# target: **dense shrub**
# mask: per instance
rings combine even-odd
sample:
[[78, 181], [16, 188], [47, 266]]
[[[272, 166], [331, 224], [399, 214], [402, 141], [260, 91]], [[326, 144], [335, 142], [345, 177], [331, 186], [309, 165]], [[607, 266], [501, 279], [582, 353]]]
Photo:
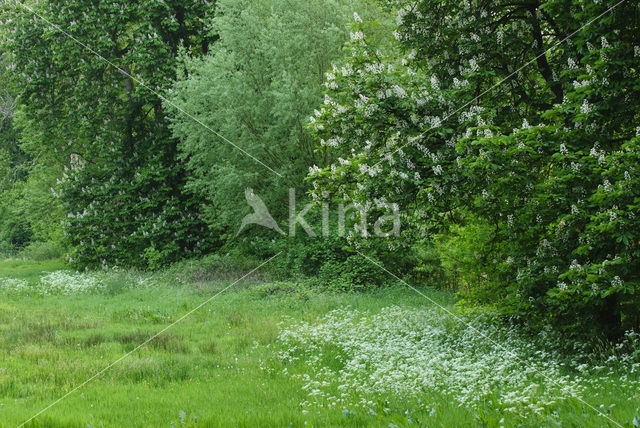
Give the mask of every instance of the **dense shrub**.
[[30, 242], [32, 234], [28, 221], [23, 217], [14, 217], [5, 220], [0, 236], [0, 240], [6, 242], [10, 248], [18, 249], [22, 248]]
[[[374, 4], [364, 0], [221, 0], [212, 2], [47, 0], [2, 6], [0, 80], [8, 82], [0, 91], [0, 252], [17, 252], [32, 258], [53, 257], [67, 244], [71, 247], [69, 260], [81, 267], [137, 266], [154, 270], [178, 260], [191, 277], [204, 279], [231, 272], [246, 272], [278, 253], [265, 270], [277, 279], [306, 279], [323, 288], [357, 290], [382, 285], [389, 276], [359, 253], [365, 252], [396, 275], [429, 284], [455, 285], [466, 301], [487, 306], [538, 328], [548, 323], [578, 333], [603, 332], [612, 337], [640, 324], [640, 126], [640, 8], [637, 2], [604, 3], [567, 0], [502, 4], [483, 0], [381, 0]], [[298, 188], [298, 207], [309, 201], [341, 203], [359, 208], [347, 218], [347, 236], [288, 236], [251, 225], [239, 231], [251, 200], [265, 204], [284, 229], [290, 188]], [[401, 233], [383, 238], [360, 232], [358, 216], [379, 217], [391, 203], [401, 206]], [[398, 12], [393, 33], [379, 6]], [[197, 262], [185, 262], [215, 250], [220, 252]]]
[[33, 242], [20, 251], [19, 256], [28, 260], [43, 261], [62, 258], [67, 250], [58, 242], [53, 242], [49, 241], [47, 242]]

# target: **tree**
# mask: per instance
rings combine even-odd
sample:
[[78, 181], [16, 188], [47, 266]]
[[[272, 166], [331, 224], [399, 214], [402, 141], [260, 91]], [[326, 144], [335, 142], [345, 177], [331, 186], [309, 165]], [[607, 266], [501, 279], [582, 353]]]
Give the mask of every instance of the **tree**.
[[7, 83], [0, 91], [0, 251], [11, 251], [27, 245], [32, 238], [33, 233], [29, 218], [24, 211], [24, 207], [17, 203], [23, 193], [24, 182], [28, 175], [30, 159], [21, 149], [18, 141], [19, 134], [14, 125], [13, 121], [14, 111], [16, 107], [16, 88], [9, 84], [11, 70], [6, 56], [0, 52], [0, 80]]
[[445, 233], [450, 225], [481, 223], [468, 229], [482, 234], [482, 239], [471, 239], [479, 280], [468, 288], [466, 296], [480, 303], [491, 304], [534, 325], [549, 321], [576, 331], [585, 324], [612, 335], [638, 323], [639, 290], [637, 233], [638, 169], [639, 36], [637, 4], [622, 3], [612, 10], [603, 4], [559, 0], [507, 4], [485, 0], [459, 2], [423, 0], [409, 4], [388, 1], [398, 8], [397, 48], [404, 52], [401, 65], [392, 51], [382, 52], [366, 38], [366, 24], [357, 24], [352, 37], [351, 53], [342, 69], [330, 75], [326, 102], [312, 125], [321, 144], [341, 161], [311, 173], [318, 194], [343, 195], [365, 207], [368, 201], [389, 201], [401, 203], [408, 222], [401, 245], [412, 235]]
[[343, 0], [306, 1], [254, 0], [220, 0], [211, 31], [220, 37], [207, 56], [194, 59], [184, 55], [184, 72], [174, 86], [168, 109], [174, 105], [194, 116], [217, 134], [211, 132], [175, 109], [172, 114], [173, 135], [180, 140], [181, 157], [191, 173], [188, 187], [202, 197], [207, 222], [214, 230], [230, 239], [235, 235], [248, 208], [245, 201], [245, 189], [250, 188], [263, 199], [276, 219], [287, 215], [288, 188], [305, 189], [304, 178], [310, 166], [326, 162], [325, 153], [315, 151], [315, 144], [304, 126], [316, 105], [322, 100], [324, 72], [330, 68], [332, 61], [341, 57], [343, 44], [348, 38], [348, 24], [355, 8], [366, 15], [379, 13], [376, 9], [363, 3]]
[[22, 148], [43, 163], [60, 165], [60, 183], [54, 190], [65, 208], [64, 230], [75, 250], [70, 259], [81, 266], [135, 265], [152, 267], [192, 254], [201, 254], [212, 241], [199, 218], [195, 201], [184, 188], [184, 171], [177, 159], [176, 141], [168, 131], [166, 116], [159, 95], [166, 91], [175, 75], [175, 60], [179, 46], [195, 54], [206, 52], [215, 37], [203, 31], [208, 16], [214, 9], [209, 1], [184, 2], [169, 0], [163, 2], [114, 0], [109, 2], [50, 0], [30, 6], [9, 5], [5, 9], [5, 20], [11, 30], [4, 41], [15, 67], [15, 77], [21, 90], [16, 120], [22, 129]]

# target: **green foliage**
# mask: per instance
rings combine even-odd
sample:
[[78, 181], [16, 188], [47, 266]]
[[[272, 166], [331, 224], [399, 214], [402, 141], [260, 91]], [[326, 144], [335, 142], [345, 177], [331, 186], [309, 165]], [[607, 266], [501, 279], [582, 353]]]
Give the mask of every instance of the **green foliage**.
[[7, 84], [0, 93], [0, 241], [6, 252], [15, 252], [31, 242], [62, 241], [62, 232], [60, 223], [62, 216], [61, 204], [53, 197], [51, 190], [59, 176], [60, 168], [53, 164], [40, 161], [40, 153], [27, 154], [23, 149], [19, 124], [14, 115], [17, 107], [16, 97], [19, 91], [15, 81], [11, 66], [8, 61], [9, 55], [0, 55], [0, 79]]
[[0, 236], [0, 240], [8, 244], [8, 249], [20, 249], [29, 243], [32, 237], [32, 232], [27, 219], [14, 211], [15, 212], [9, 212], [6, 208], [3, 213], [3, 226]]
[[[608, 13], [605, 4], [553, 1], [536, 5], [422, 0], [410, 5], [389, 1], [398, 8], [397, 46], [384, 50], [367, 35], [370, 25], [358, 21], [354, 26], [349, 56], [327, 76], [327, 99], [310, 126], [324, 150], [337, 162], [310, 172], [317, 198], [335, 195], [365, 204], [369, 200], [399, 202], [406, 219], [398, 246], [416, 236], [437, 236], [443, 266], [461, 279], [463, 295], [476, 302], [492, 305], [535, 326], [548, 322], [585, 334], [584, 324], [617, 337], [626, 328], [639, 326], [640, 286], [637, 212], [640, 192], [638, 185], [638, 115], [640, 99], [640, 38], [637, 31], [638, 5], [623, 3]], [[527, 67], [515, 68], [537, 54]], [[572, 40], [554, 47], [569, 34]]]
[[378, 287], [388, 282], [386, 277], [380, 274], [379, 270], [363, 257], [347, 246], [347, 240], [339, 237], [313, 238], [302, 238], [298, 237], [283, 239], [272, 246], [265, 247], [281, 252], [268, 268], [276, 278], [295, 278], [306, 280], [314, 286], [319, 288], [340, 291], [359, 291]]
[[459, 288], [466, 290], [479, 289], [491, 278], [495, 264], [487, 257], [492, 254], [485, 252], [492, 237], [492, 228], [488, 225], [477, 220], [470, 218], [463, 223], [451, 224], [446, 231], [434, 237], [433, 244], [439, 258], [436, 262], [440, 264], [445, 271], [448, 278]]
[[[372, 265], [372, 261], [358, 254], [348, 256], [342, 263], [333, 262], [325, 264], [321, 269], [318, 276], [318, 280], [326, 282], [328, 290], [343, 291], [363, 291], [381, 286], [392, 282], [388, 276], [382, 275], [378, 267]], [[379, 261], [373, 261], [379, 264]]]
[[[178, 260], [194, 276], [214, 276], [234, 265], [244, 269], [278, 253], [268, 273], [278, 279], [302, 278], [333, 290], [361, 290], [382, 285], [384, 274], [357, 253], [363, 250], [399, 275], [430, 284], [455, 285], [466, 302], [493, 307], [537, 328], [549, 323], [575, 333], [603, 332], [612, 337], [640, 324], [640, 216], [640, 42], [638, 5], [628, 1], [617, 5], [569, 0], [501, 4], [484, 0], [354, 1], [221, 0], [214, 6], [209, 2], [154, 1], [97, 3], [92, 1], [48, 0], [32, 4], [45, 21], [17, 4], [2, 4], [0, 79], [8, 83], [0, 91], [0, 252], [45, 259], [70, 246], [70, 259], [77, 267], [125, 265], [154, 269]], [[253, 189], [282, 227], [288, 214], [289, 188], [298, 188], [298, 210], [306, 201], [344, 203], [359, 208], [346, 217], [347, 236], [286, 237], [254, 225], [236, 234], [248, 208], [244, 190]], [[391, 202], [401, 206], [401, 234], [379, 238], [361, 232], [361, 213], [371, 219], [383, 214]], [[380, 8], [398, 13], [393, 26]], [[191, 261], [217, 248], [219, 253], [202, 261]]]
[[[31, 239], [33, 234], [27, 213], [22, 208], [18, 206], [24, 192], [22, 185], [27, 170], [23, 164], [29, 159], [20, 148], [18, 142], [18, 133], [14, 126], [13, 116], [14, 114], [16, 93], [13, 85], [7, 84], [0, 91], [0, 253], [9, 253], [27, 244]], [[0, 81], [9, 82], [10, 71], [5, 55], [0, 52]]]

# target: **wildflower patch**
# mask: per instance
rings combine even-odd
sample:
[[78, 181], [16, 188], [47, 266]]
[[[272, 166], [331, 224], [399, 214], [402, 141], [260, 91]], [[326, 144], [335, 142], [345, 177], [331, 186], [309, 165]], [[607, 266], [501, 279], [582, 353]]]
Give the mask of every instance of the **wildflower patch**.
[[[598, 387], [598, 378], [587, 375], [589, 365], [581, 363], [590, 357], [584, 350], [569, 361], [558, 357], [560, 345], [552, 336], [539, 341], [548, 345], [546, 349], [526, 338], [515, 328], [502, 327], [483, 321], [473, 321], [466, 325], [435, 309], [409, 309], [392, 305], [375, 314], [351, 309], [334, 310], [318, 321], [291, 324], [283, 329], [278, 339], [281, 350], [277, 357], [286, 364], [302, 363], [305, 373], [290, 375], [295, 379], [302, 380], [308, 397], [303, 406], [318, 404], [341, 407], [361, 406], [366, 410], [375, 404], [377, 398], [390, 395], [418, 400], [434, 393], [447, 395], [461, 406], [476, 410], [489, 402], [508, 412], [525, 417], [532, 414], [543, 415], [563, 400], [583, 396], [587, 388]], [[620, 388], [636, 391], [640, 384], [632, 374], [640, 372], [640, 362], [629, 358], [617, 358], [614, 354], [605, 365], [596, 368], [602, 372], [609, 371], [610, 381], [617, 368], [629, 374], [620, 379]], [[633, 342], [633, 336], [625, 340]], [[478, 335], [481, 330], [486, 336]]]

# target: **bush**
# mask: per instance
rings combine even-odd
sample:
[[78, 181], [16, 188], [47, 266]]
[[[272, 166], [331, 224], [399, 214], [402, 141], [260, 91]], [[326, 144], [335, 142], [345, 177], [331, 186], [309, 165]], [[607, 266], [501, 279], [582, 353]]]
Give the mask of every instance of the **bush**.
[[44, 261], [62, 258], [66, 250], [60, 243], [52, 242], [33, 242], [19, 252], [19, 256], [25, 259], [37, 261]]
[[241, 242], [235, 247], [236, 257], [241, 256], [256, 261], [256, 264], [278, 254], [271, 262], [264, 266], [263, 270], [273, 279], [285, 281], [297, 280], [322, 289], [343, 290], [361, 290], [378, 287], [384, 284], [386, 279], [393, 279], [350, 247], [346, 238], [337, 236], [322, 237], [318, 236], [313, 238], [306, 235], [299, 235], [294, 237], [278, 238], [274, 239], [264, 236]]
[[30, 225], [24, 218], [11, 218], [4, 224], [2, 229], [0, 232], [0, 241], [7, 243], [11, 248], [18, 249], [25, 247], [30, 241], [32, 236]]
[[479, 284], [485, 283], [492, 277], [493, 263], [489, 258], [486, 249], [491, 237], [491, 227], [480, 220], [470, 218], [463, 224], [451, 224], [446, 232], [436, 235], [433, 240], [434, 248], [438, 255], [446, 280], [454, 284], [457, 290], [468, 290], [472, 288], [478, 288]]
[[369, 260], [358, 254], [348, 256], [343, 262], [330, 262], [323, 265], [319, 272], [317, 280], [324, 284], [329, 290], [336, 291], [364, 291], [370, 289], [379, 287], [386, 283], [392, 282], [393, 278], [383, 271]]
[[[232, 280], [237, 279], [257, 268], [264, 261], [253, 255], [242, 252], [237, 249], [231, 249], [229, 250], [221, 250], [217, 253], [208, 255], [200, 259], [194, 259], [178, 262], [172, 265], [165, 270], [158, 273], [159, 276], [167, 276], [172, 277], [181, 282], [201, 282], [215, 280]], [[253, 278], [268, 275], [268, 270], [266, 265], [264, 269], [257, 270], [254, 274], [250, 275]]]
[[14, 250], [13, 248], [8, 242], [0, 240], [0, 258], [5, 258], [10, 256], [13, 254]]

